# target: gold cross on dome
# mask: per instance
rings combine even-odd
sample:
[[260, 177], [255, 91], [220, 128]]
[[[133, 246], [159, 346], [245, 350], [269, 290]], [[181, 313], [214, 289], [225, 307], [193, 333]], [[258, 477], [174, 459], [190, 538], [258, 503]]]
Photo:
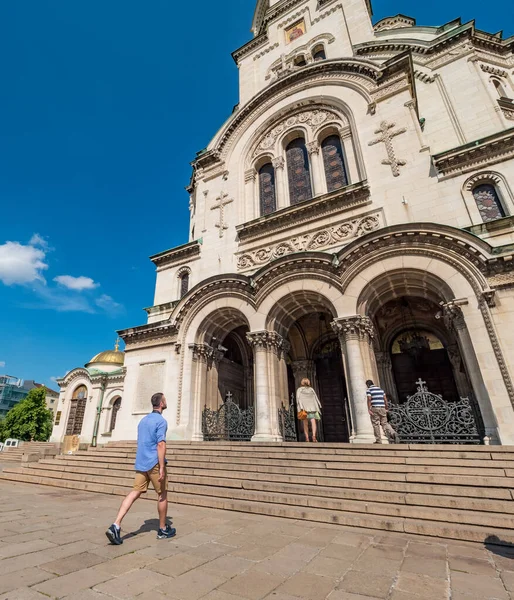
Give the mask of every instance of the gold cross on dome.
[[219, 229], [219, 238], [223, 237], [224, 231], [228, 229], [228, 226], [225, 221], [225, 206], [233, 202], [233, 199], [229, 199], [227, 194], [225, 192], [221, 192], [220, 196], [217, 197], [215, 201], [217, 203], [211, 207], [211, 210], [219, 210], [219, 222], [214, 225]]

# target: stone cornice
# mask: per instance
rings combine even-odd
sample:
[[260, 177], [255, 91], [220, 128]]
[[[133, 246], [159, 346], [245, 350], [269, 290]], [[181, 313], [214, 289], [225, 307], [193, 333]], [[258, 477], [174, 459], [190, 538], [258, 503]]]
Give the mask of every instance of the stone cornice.
[[278, 231], [291, 226], [291, 223], [302, 224], [322, 217], [369, 204], [370, 200], [370, 190], [366, 180], [334, 192], [320, 196], [293, 206], [287, 207], [269, 215], [254, 220], [236, 227], [240, 243], [256, 240], [262, 237], [266, 237]]
[[166, 313], [167, 312], [171, 313], [177, 305], [181, 302], [177, 300], [178, 301], [174, 301], [157, 305], [150, 307], [144, 308], [144, 311], [150, 316]]
[[232, 56], [236, 64], [239, 64], [240, 60], [268, 43], [269, 39], [267, 33], [262, 33], [254, 38], [232, 53]]
[[170, 267], [199, 256], [200, 255], [201, 245], [200, 241], [196, 240], [177, 247], [157, 254], [150, 257], [150, 260], [158, 267]]
[[129, 329], [117, 331], [118, 335], [123, 339], [126, 345], [125, 352], [130, 351], [134, 347], [142, 344], [150, 346], [176, 342], [177, 329], [174, 323], [168, 320], [153, 324], [149, 324]]
[[435, 167], [442, 177], [450, 177], [459, 175], [501, 161], [509, 159], [514, 157], [514, 127], [500, 132], [470, 143], [437, 154], [432, 156], [432, 160]]

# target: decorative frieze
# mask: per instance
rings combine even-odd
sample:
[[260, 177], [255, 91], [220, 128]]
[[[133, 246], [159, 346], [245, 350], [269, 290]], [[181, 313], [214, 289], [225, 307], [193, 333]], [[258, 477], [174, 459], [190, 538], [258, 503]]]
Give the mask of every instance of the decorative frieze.
[[356, 316], [335, 319], [331, 324], [333, 330], [339, 337], [342, 343], [346, 343], [348, 341], [353, 339], [371, 341], [374, 337], [374, 326], [372, 321], [368, 316], [354, 315]]
[[280, 257], [299, 252], [318, 251], [340, 244], [375, 230], [381, 227], [381, 213], [377, 212], [366, 216], [343, 221], [337, 225], [323, 228], [311, 233], [299, 235], [289, 239], [244, 253], [238, 257], [237, 266], [239, 271], [250, 269], [266, 264]]
[[433, 163], [440, 175], [444, 177], [456, 176], [500, 161], [510, 159], [514, 157], [514, 127], [481, 139], [432, 156]]
[[308, 126], [313, 131], [320, 127], [323, 123], [335, 120], [339, 123], [343, 123], [348, 126], [348, 120], [341, 115], [339, 115], [332, 111], [325, 109], [318, 109], [298, 113], [289, 117], [271, 129], [263, 138], [254, 152], [254, 156], [273, 148], [278, 136], [288, 129], [298, 125]]

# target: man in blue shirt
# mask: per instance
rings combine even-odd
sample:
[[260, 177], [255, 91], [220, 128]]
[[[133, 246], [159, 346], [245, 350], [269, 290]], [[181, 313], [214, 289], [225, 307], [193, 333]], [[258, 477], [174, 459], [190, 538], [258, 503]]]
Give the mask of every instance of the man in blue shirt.
[[389, 440], [395, 443], [400, 443], [400, 439], [396, 432], [387, 420], [388, 404], [387, 394], [378, 386], [374, 385], [372, 380], [366, 381], [367, 391], [367, 395], [368, 411], [370, 415], [376, 441], [375, 444], [382, 444], [380, 428], [381, 427]]
[[167, 511], [168, 507], [167, 494], [166, 445], [167, 421], [163, 418], [162, 413], [167, 407], [166, 399], [162, 393], [157, 393], [152, 396], [151, 400], [153, 411], [141, 420], [138, 427], [137, 451], [135, 466], [136, 474], [133, 489], [123, 501], [116, 519], [106, 532], [106, 535], [112, 544], [119, 545], [123, 543], [120, 535], [121, 523], [133, 504], [142, 494], [147, 492], [150, 481], [158, 495], [159, 529], [157, 533], [157, 539], [173, 538], [177, 531], [167, 524]]

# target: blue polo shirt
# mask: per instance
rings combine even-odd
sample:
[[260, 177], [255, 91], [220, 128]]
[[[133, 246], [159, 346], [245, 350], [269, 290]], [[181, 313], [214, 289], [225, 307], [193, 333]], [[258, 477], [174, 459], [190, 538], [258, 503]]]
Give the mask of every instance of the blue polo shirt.
[[159, 412], [152, 412], [141, 420], [138, 427], [137, 451], [136, 455], [135, 470], [145, 472], [149, 471], [155, 467], [158, 463], [158, 459], [157, 444], [166, 440], [167, 426], [167, 422]]

